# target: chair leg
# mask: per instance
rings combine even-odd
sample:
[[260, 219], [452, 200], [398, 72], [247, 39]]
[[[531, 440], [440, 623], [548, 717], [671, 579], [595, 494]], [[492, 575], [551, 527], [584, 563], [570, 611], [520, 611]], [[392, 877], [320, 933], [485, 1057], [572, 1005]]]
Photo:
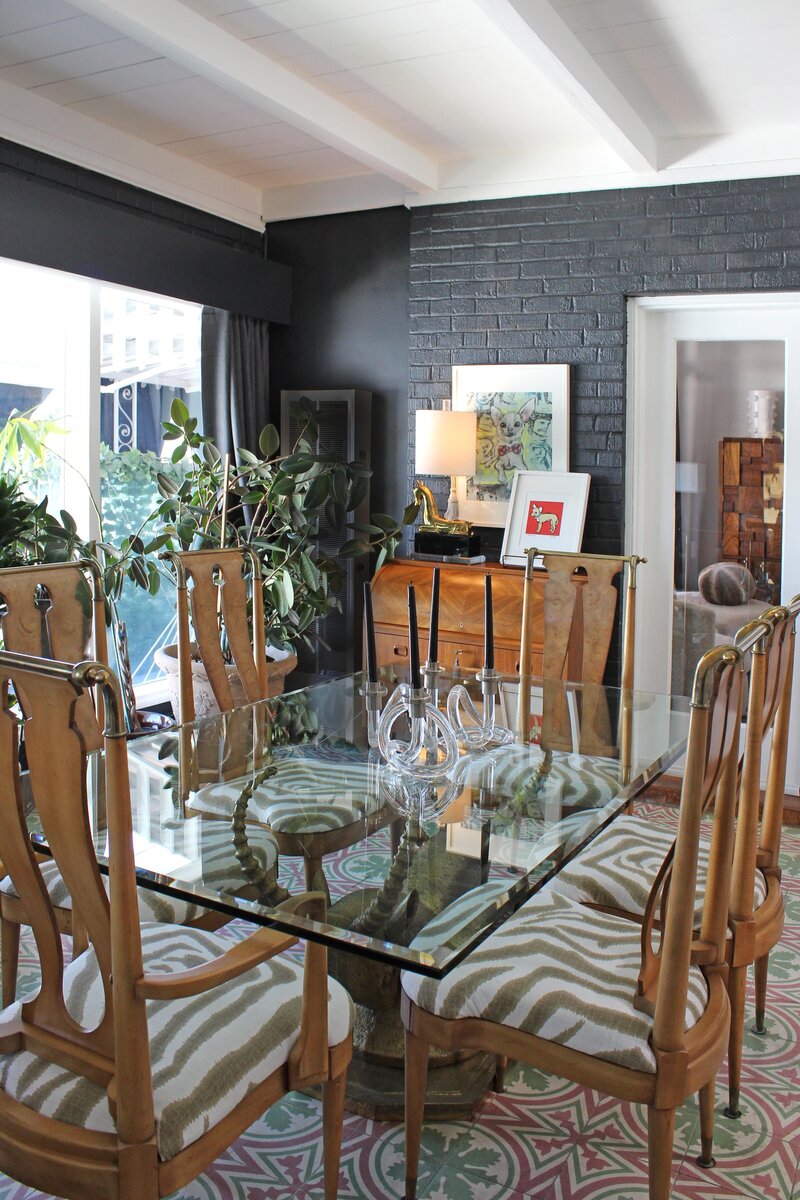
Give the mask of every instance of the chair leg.
[[695, 1159], [701, 1167], [711, 1169], [717, 1164], [713, 1154], [714, 1115], [715, 1091], [715, 1077], [700, 1090], [699, 1096], [701, 1143], [701, 1154]]
[[88, 931], [84, 923], [73, 912], [72, 923], [72, 960], [77, 959], [88, 947]]
[[3, 917], [0, 922], [2, 992], [2, 1000], [3, 1008], [15, 1001], [18, 967], [20, 936], [20, 924]]
[[305, 887], [307, 891], [320, 891], [324, 893], [330, 902], [330, 894], [327, 880], [322, 869], [322, 859], [319, 857], [311, 857], [307, 856], [303, 858]]
[[499, 1055], [496, 1058], [496, 1067], [495, 1074], [492, 1085], [492, 1090], [497, 1094], [502, 1094], [504, 1090], [505, 1078], [505, 1074], [508, 1064], [508, 1057]]
[[347, 1072], [343, 1071], [338, 1075], [323, 1084], [323, 1145], [324, 1167], [324, 1200], [336, 1200], [338, 1193], [339, 1177]]
[[418, 1172], [429, 1054], [429, 1045], [414, 1035], [407, 1029], [405, 1033], [405, 1126], [406, 1180], [405, 1200], [415, 1200]]
[[675, 1109], [664, 1110], [648, 1107], [649, 1195], [649, 1200], [669, 1200], [671, 1189], [672, 1157], [675, 1123]]
[[752, 1027], [752, 1032], [761, 1035], [765, 1035], [767, 1031], [765, 1025], [766, 996], [769, 962], [769, 951], [755, 962], [754, 967], [755, 989], [755, 1023]]
[[739, 1106], [743, 1041], [746, 979], [746, 966], [738, 966], [730, 969], [728, 983], [731, 1012], [731, 1020], [728, 1050], [729, 1088], [729, 1102], [723, 1114], [730, 1119], [737, 1119], [742, 1115]]

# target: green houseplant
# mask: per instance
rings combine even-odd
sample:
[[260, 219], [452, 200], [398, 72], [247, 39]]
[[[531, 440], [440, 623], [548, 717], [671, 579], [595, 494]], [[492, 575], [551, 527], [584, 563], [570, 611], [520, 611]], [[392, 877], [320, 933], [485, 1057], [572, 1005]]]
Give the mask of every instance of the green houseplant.
[[[375, 514], [359, 525], [352, 516], [367, 496], [370, 468], [360, 462], [343, 462], [314, 448], [317, 430], [310, 402], [300, 399], [301, 432], [289, 455], [279, 456], [279, 433], [273, 425], [264, 426], [259, 439], [259, 455], [241, 448], [237, 453], [237, 464], [226, 473], [226, 465], [212, 439], [197, 433], [197, 423], [181, 400], [174, 400], [169, 421], [164, 423], [166, 437], [176, 443], [171, 459], [184, 467], [181, 483], [165, 476], [158, 477], [163, 499], [153, 516], [153, 531], [165, 549], [182, 550], [211, 546], [248, 544], [254, 548], [262, 562], [267, 638], [274, 646], [295, 646], [301, 639], [311, 642], [315, 622], [340, 606], [337, 594], [344, 578], [340, 558], [376, 551], [379, 565], [394, 552], [402, 536], [402, 524], [413, 522], [418, 508], [410, 504], [401, 522], [386, 514]], [[317, 540], [322, 526], [338, 533], [342, 541], [336, 556], [323, 551]]]

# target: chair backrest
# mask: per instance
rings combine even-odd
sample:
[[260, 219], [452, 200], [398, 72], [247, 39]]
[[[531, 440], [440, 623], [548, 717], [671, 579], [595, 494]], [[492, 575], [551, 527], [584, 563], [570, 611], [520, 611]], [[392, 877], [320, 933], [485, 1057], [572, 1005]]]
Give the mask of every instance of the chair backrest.
[[[172, 564], [176, 576], [180, 705], [181, 723], [194, 720], [195, 710], [192, 683], [192, 664], [193, 650], [189, 627], [190, 607], [196, 647], [220, 710], [231, 711], [235, 706], [222, 639], [223, 628], [232, 662], [238, 673], [247, 701], [251, 703], [266, 698], [268, 692], [262, 580], [259, 558], [248, 546], [168, 553], [163, 556]], [[248, 615], [248, 591], [252, 617], [252, 642]], [[250, 588], [246, 576], [249, 568]]]
[[[683, 1048], [686, 994], [693, 948], [707, 968], [724, 964], [732, 851], [736, 813], [739, 735], [743, 690], [743, 655], [737, 647], [731, 646], [710, 649], [698, 662], [693, 689], [686, 759], [679, 812], [677, 840], [658, 873], [651, 890], [642, 925], [642, 962], [636, 1006], [654, 1012], [653, 1043], [655, 1050], [674, 1051]], [[695, 937], [694, 918], [697, 865], [702, 815], [715, 797], [714, 824], [699, 940]], [[658, 920], [663, 920], [663, 934], [655, 932]]]
[[547, 573], [544, 589], [544, 630], [543, 677], [586, 683], [602, 683], [609, 652], [618, 605], [618, 592], [613, 582], [628, 571], [625, 584], [622, 687], [633, 687], [633, 649], [635, 633], [636, 574], [639, 564], [647, 561], [637, 555], [601, 555], [550, 551], [533, 548], [526, 553], [534, 559], [540, 557]]
[[[609, 753], [613, 742], [609, 719], [604, 727], [597, 712], [591, 724], [592, 741], [576, 736], [560, 681], [602, 685], [615, 623], [619, 596], [614, 580], [624, 576], [624, 604], [623, 654], [621, 687], [628, 692], [634, 687], [634, 660], [636, 580], [638, 566], [648, 560], [636, 555], [599, 555], [541, 550], [534, 547], [526, 551], [527, 558], [520, 655], [521, 672], [529, 661], [532, 582], [535, 560], [540, 557], [548, 575], [543, 587], [544, 637], [542, 674], [544, 681], [542, 739], [551, 749], [578, 750], [588, 753]], [[529, 695], [529, 682], [521, 675], [517, 733], [525, 740], [530, 720], [522, 694]], [[623, 760], [629, 755], [624, 727], [617, 738]], [[603, 702], [598, 691], [596, 699]]]
[[[795, 626], [800, 607], [800, 597], [796, 597], [787, 607], [780, 606], [767, 610], [758, 620], [743, 627], [736, 635], [736, 645], [741, 645], [756, 626], [765, 630], [752, 652], [745, 747], [741, 767], [741, 778], [731, 892], [731, 916], [744, 921], [753, 913], [755, 867], [777, 870], [782, 822], [795, 641]], [[760, 781], [765, 743], [770, 730], [773, 734], [769, 755], [763, 817], [759, 824]]]
[[[33, 564], [0, 570], [0, 629], [5, 650], [65, 662], [81, 662], [89, 653], [102, 664], [108, 663], [105, 617], [105, 600], [100, 572], [94, 563], [82, 561], [51, 564]], [[103, 723], [102, 698], [97, 692], [93, 715], [91, 695], [81, 696], [77, 706], [77, 718], [84, 737], [93, 749], [100, 746], [100, 729]]]
[[[22, 901], [35, 938], [41, 966], [41, 988], [35, 996], [22, 1004], [19, 1017], [3, 1044], [4, 1053], [24, 1048], [100, 1083], [114, 1084], [118, 1133], [122, 1142], [133, 1143], [151, 1137], [154, 1127], [145, 1002], [135, 996], [135, 985], [143, 973], [133, 854], [124, 718], [119, 683], [111, 670], [103, 664], [86, 662], [76, 665], [2, 651], [0, 665], [0, 856]], [[95, 1029], [84, 1029], [67, 1008], [64, 995], [64, 966], [61, 939], [55, 915], [28, 833], [26, 798], [19, 766], [19, 720], [9, 704], [12, 690], [21, 707], [29, 774], [25, 780], [50, 848], [97, 957], [105, 1005], [103, 1018]], [[110, 904], [96, 861], [87, 809], [87, 749], [75, 718], [80, 699], [92, 686], [102, 688], [109, 730], [105, 740], [105, 775], [110, 867]]]

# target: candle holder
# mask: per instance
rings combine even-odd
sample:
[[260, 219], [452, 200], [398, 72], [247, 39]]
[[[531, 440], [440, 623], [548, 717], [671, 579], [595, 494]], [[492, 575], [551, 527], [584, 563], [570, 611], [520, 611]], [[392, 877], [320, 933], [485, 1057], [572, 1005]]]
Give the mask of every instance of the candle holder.
[[[423, 685], [430, 695], [429, 702], [433, 708], [438, 710], [439, 702], [440, 676], [444, 675], [444, 669], [439, 662], [433, 661], [429, 658], [421, 668]], [[428, 739], [426, 743], [426, 748], [429, 753], [436, 753], [437, 734], [435, 727], [428, 726]]]
[[367, 733], [369, 746], [375, 749], [378, 745], [378, 728], [383, 705], [383, 699], [389, 690], [385, 685], [378, 681], [367, 680], [359, 690], [359, 695], [364, 698], [367, 717]]
[[420, 779], [389, 764], [383, 764], [379, 770], [378, 785], [381, 799], [387, 802], [402, 815], [416, 818], [420, 823], [440, 817], [461, 794], [466, 784], [465, 760], [461, 759], [449, 774], [439, 773], [429, 779]]
[[[454, 766], [458, 758], [458, 743], [446, 717], [431, 702], [431, 694], [427, 688], [400, 684], [395, 691], [384, 709], [378, 725], [378, 747], [384, 760], [399, 772], [409, 774], [420, 780], [430, 780], [442, 776]], [[391, 738], [394, 727], [402, 716], [407, 716], [410, 726], [410, 740], [407, 742]]]
[[[483, 702], [483, 713], [479, 712], [466, 687], [461, 684], [455, 684], [448, 695], [447, 710], [450, 723], [457, 741], [469, 749], [482, 749], [491, 744], [504, 745], [514, 741], [514, 732], [496, 723], [496, 702], [503, 675], [492, 668], [484, 667], [474, 678], [480, 683]], [[462, 709], [471, 719], [471, 724], [465, 724], [462, 717]]]

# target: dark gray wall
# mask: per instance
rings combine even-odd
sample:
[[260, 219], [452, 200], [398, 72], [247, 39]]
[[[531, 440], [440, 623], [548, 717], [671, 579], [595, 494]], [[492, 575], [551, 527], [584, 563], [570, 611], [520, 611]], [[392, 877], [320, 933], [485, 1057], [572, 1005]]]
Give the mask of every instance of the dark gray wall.
[[291, 292], [290, 269], [265, 261], [263, 234], [0, 139], [0, 255], [122, 285], [156, 292], [273, 321], [288, 320]]
[[[626, 298], [642, 294], [800, 289], [800, 178], [774, 178], [694, 185], [523, 198], [420, 208], [412, 213], [410, 261], [410, 411], [449, 395], [453, 365], [476, 363], [571, 363], [571, 468], [593, 474], [584, 547], [593, 552], [616, 552], [622, 549], [625, 413]], [[408, 479], [413, 471], [413, 421], [410, 417]]]
[[278, 420], [280, 389], [362, 388], [373, 392], [372, 429], [372, 509], [400, 516], [409, 496], [407, 474], [408, 396], [408, 297], [409, 213], [403, 207], [268, 224], [267, 236], [270, 259], [292, 265], [293, 295], [290, 327], [273, 329], [270, 341], [270, 370], [273, 420]]

